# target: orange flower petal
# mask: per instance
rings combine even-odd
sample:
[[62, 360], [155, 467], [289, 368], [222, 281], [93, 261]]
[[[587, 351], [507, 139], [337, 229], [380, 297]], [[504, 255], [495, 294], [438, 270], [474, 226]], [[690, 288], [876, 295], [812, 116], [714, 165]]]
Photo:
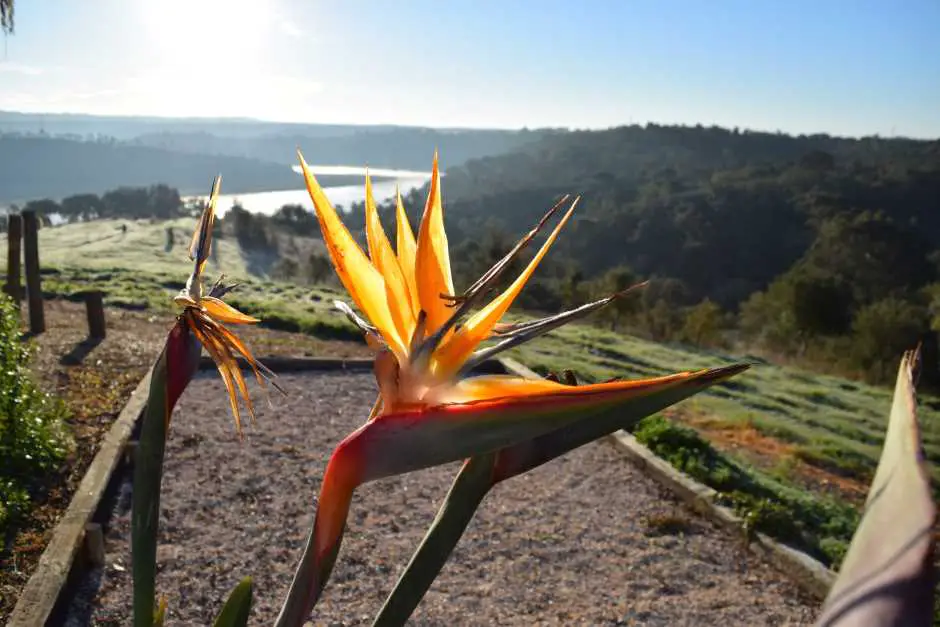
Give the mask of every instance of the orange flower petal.
[[400, 267], [406, 281], [412, 305], [412, 309], [416, 317], [420, 307], [415, 271], [416, 255], [417, 246], [413, 230], [406, 213], [401, 197], [400, 190], [396, 188], [396, 214], [397, 234], [396, 249]]
[[427, 314], [426, 334], [433, 334], [450, 316], [451, 312], [441, 294], [453, 295], [454, 291], [450, 263], [447, 238], [443, 223], [443, 211], [440, 190], [440, 178], [437, 153], [435, 152], [429, 195], [420, 226], [417, 243], [415, 274], [420, 306]]
[[209, 316], [221, 323], [246, 324], [258, 323], [260, 320], [246, 314], [240, 312], [223, 301], [217, 298], [209, 296], [205, 296], [201, 298], [201, 305]]
[[528, 404], [539, 401], [540, 396], [544, 399], [575, 397], [588, 397], [615, 392], [619, 393], [630, 390], [652, 389], [657, 386], [687, 379], [701, 373], [684, 372], [672, 375], [650, 379], [629, 380], [572, 386], [545, 379], [526, 379], [511, 375], [487, 375], [472, 377], [458, 381], [445, 392], [438, 395], [434, 400], [442, 404], [457, 403], [471, 403], [479, 401], [506, 406], [518, 401]]
[[397, 356], [403, 359], [406, 354], [406, 343], [399, 334], [388, 306], [384, 277], [370, 261], [342, 222], [298, 150], [298, 154], [308, 190], [315, 207], [322, 234], [335, 269], [342, 283], [360, 310], [379, 331]]
[[448, 376], [458, 371], [461, 365], [479, 344], [490, 335], [496, 325], [506, 312], [525, 285], [571, 216], [577, 204], [577, 198], [537, 253], [517, 279], [500, 295], [482, 309], [469, 318], [465, 324], [436, 350], [431, 362], [432, 372], [437, 375]]
[[366, 173], [366, 197], [365, 201], [366, 219], [366, 227], [369, 253], [373, 264], [383, 276], [385, 281], [387, 303], [400, 337], [409, 341], [415, 327], [415, 314], [412, 308], [411, 298], [405, 278], [398, 261], [382, 225], [372, 191], [371, 178]]

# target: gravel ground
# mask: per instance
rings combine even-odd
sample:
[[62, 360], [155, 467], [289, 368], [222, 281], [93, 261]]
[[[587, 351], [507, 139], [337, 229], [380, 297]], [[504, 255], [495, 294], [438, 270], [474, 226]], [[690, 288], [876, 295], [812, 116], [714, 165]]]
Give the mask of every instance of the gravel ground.
[[[67, 461], [46, 477], [44, 492], [35, 496], [30, 512], [7, 541], [5, 550], [0, 553], [0, 624], [5, 624], [22, 588], [30, 577], [55, 528], [98, 449], [99, 444], [139, 381], [151, 366], [162, 348], [175, 316], [168, 312], [134, 311], [111, 307], [106, 308], [107, 337], [102, 342], [86, 342], [87, 324], [84, 304], [52, 299], [44, 302], [46, 331], [30, 341], [35, 350], [30, 366], [44, 390], [64, 400], [69, 410], [68, 425], [74, 444]], [[259, 357], [280, 356], [368, 357], [372, 354], [363, 343], [329, 340], [257, 327], [238, 328], [239, 335]], [[27, 310], [24, 305], [22, 312], [25, 324]]]
[[[609, 444], [600, 441], [499, 486], [488, 496], [454, 554], [412, 619], [413, 625], [810, 625], [815, 604], [802, 598], [790, 581], [743, 551], [739, 541], [682, 509], [675, 500], [621, 458]], [[371, 374], [303, 373], [280, 377], [291, 395], [260, 414], [257, 427], [240, 443], [235, 435], [221, 382], [216, 376], [201, 375], [185, 393], [174, 416], [163, 484], [158, 588], [169, 600], [169, 624], [208, 625], [230, 589], [243, 575], [252, 575], [256, 585], [252, 624], [272, 624], [312, 519], [322, 471], [333, 446], [362, 421], [374, 399], [375, 387]], [[337, 566], [312, 619], [315, 625], [368, 625], [424, 532], [459, 465], [451, 465], [369, 484], [357, 491]], [[107, 538], [108, 561], [103, 571], [92, 573], [72, 608], [70, 625], [130, 625], [130, 518], [126, 493], [117, 506]]]

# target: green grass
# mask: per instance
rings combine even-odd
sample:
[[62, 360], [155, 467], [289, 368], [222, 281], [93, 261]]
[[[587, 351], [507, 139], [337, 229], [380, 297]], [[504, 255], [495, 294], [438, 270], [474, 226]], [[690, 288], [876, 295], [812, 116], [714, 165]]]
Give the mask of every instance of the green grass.
[[[104, 220], [42, 228], [39, 232], [39, 247], [42, 267], [69, 265], [77, 262], [82, 268], [93, 269], [120, 268], [157, 274], [166, 273], [178, 275], [181, 268], [189, 266], [186, 251], [196, 222], [196, 218], [180, 218], [174, 220], [158, 222], [147, 220]], [[214, 242], [215, 251], [209, 265], [219, 262], [224, 264], [227, 273], [240, 276], [248, 276], [248, 260], [241, 253], [236, 240], [222, 237]], [[166, 230], [169, 226], [174, 232], [174, 246], [168, 252]], [[5, 236], [0, 243], [0, 258], [5, 259], [7, 243]], [[122, 226], [126, 226], [126, 232], [121, 231]]]
[[[792, 368], [757, 362], [749, 371], [692, 398], [686, 404], [698, 411], [719, 416], [726, 421], [750, 424], [766, 435], [795, 444], [800, 457], [844, 475], [868, 479], [873, 472], [880, 454], [890, 408], [892, 391], [826, 375], [818, 375]], [[527, 346], [513, 350], [510, 354], [541, 374], [571, 368], [584, 381], [599, 381], [614, 377], [640, 377], [720, 365], [748, 359], [684, 347], [659, 344], [584, 325], [560, 329]], [[934, 477], [940, 479], [940, 399], [924, 395], [920, 399], [919, 413], [926, 454], [934, 467]]]

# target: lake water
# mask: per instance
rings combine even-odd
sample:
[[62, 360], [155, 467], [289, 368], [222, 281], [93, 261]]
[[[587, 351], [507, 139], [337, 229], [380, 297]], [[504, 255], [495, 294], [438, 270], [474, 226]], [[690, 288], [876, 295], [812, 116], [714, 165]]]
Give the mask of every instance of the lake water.
[[[271, 215], [286, 204], [298, 204], [312, 211], [314, 207], [305, 186], [295, 190], [289, 190], [220, 195], [217, 210], [219, 215], [224, 215], [236, 201], [249, 212]], [[423, 186], [430, 179], [431, 173], [418, 171], [370, 168], [369, 172], [373, 176], [391, 177], [373, 182], [373, 194], [378, 204], [395, 197], [396, 184], [403, 195], [412, 189]], [[365, 201], [365, 168], [348, 166], [309, 166], [314, 175], [359, 175], [363, 177], [362, 183], [353, 185], [331, 186], [324, 187], [324, 191], [334, 207], [341, 205], [347, 212], [352, 204]], [[205, 196], [188, 196], [183, 199], [205, 199]], [[299, 174], [299, 166], [292, 168]], [[303, 182], [299, 179], [301, 187]]]

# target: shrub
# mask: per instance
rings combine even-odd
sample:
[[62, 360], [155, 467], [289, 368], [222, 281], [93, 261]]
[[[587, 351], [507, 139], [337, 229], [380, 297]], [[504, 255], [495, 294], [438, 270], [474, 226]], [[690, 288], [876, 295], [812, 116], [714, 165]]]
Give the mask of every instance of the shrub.
[[66, 411], [63, 403], [41, 392], [28, 369], [29, 349], [23, 341], [19, 326], [19, 315], [11, 299], [5, 295], [0, 295], [0, 530], [4, 530], [25, 512], [31, 497], [42, 485], [48, 476], [62, 461], [67, 451], [67, 440], [63, 420]]

